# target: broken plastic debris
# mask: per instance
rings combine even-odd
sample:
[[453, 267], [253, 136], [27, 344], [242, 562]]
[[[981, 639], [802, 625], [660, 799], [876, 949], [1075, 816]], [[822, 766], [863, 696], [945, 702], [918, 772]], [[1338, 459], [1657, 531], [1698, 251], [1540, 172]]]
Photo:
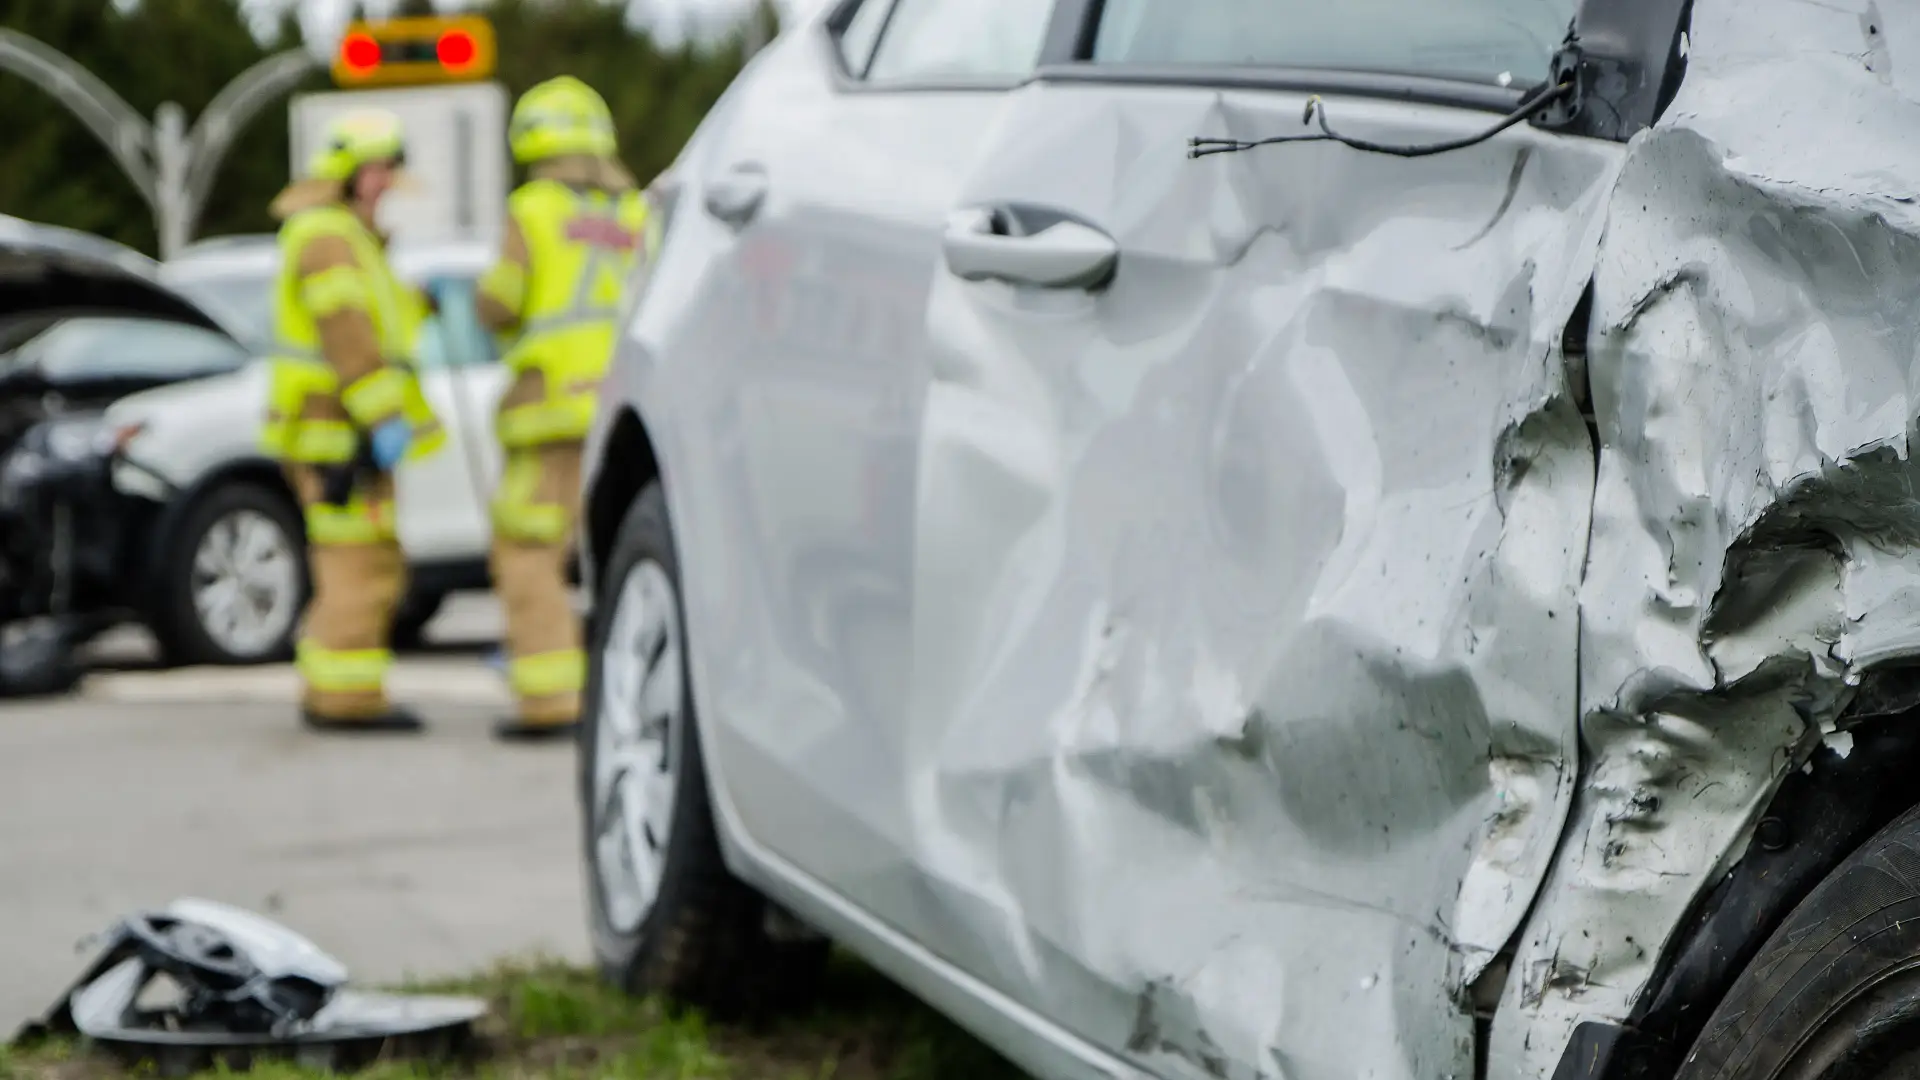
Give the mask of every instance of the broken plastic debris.
[[[14, 1041], [26, 1045], [54, 1035], [80, 1035], [130, 1065], [150, 1064], [160, 1076], [184, 1076], [219, 1064], [244, 1069], [256, 1058], [279, 1057], [313, 1068], [345, 1072], [383, 1058], [446, 1058], [464, 1051], [487, 1004], [477, 998], [369, 993], [346, 989], [347, 971], [339, 961], [287, 927], [244, 910], [209, 901], [182, 898], [161, 911], [130, 914], [109, 931], [100, 955], [43, 1020], [25, 1026]], [[173, 990], [155, 1003], [154, 992]]]
[[1824, 744], [1840, 758], [1844, 759], [1849, 756], [1854, 744], [1854, 737], [1851, 731], [1835, 731], [1824, 735]]

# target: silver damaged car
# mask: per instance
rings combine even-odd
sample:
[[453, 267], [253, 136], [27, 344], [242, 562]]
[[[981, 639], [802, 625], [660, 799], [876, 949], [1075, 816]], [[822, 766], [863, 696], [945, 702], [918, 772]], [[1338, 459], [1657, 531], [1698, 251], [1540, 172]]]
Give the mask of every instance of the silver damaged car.
[[655, 216], [588, 452], [581, 554], [593, 595], [591, 692], [579, 774], [595, 946], [612, 978], [725, 1010], [803, 999], [831, 939], [861, 955], [1037, 1076], [1346, 1080], [1912, 1077], [1920, 1049], [1920, 490], [1910, 452], [1920, 405], [1920, 6], [1884, 0], [843, 0], [795, 23], [741, 75], [652, 194]]

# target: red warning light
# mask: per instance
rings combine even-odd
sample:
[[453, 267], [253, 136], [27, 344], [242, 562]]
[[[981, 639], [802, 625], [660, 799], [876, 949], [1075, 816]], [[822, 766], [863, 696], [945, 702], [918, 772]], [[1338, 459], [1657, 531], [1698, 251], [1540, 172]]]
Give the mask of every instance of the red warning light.
[[348, 69], [357, 74], [368, 72], [380, 65], [382, 51], [378, 42], [370, 36], [363, 33], [348, 34], [343, 40], [341, 55], [345, 65]]
[[492, 26], [484, 16], [469, 14], [454, 16], [425, 16], [350, 23], [344, 30], [330, 68], [334, 83], [344, 89], [478, 81], [492, 76], [496, 61], [496, 42]]
[[437, 57], [441, 64], [450, 68], [459, 68], [470, 64], [474, 59], [477, 51], [475, 41], [471, 34], [464, 30], [454, 29], [445, 32], [438, 39], [436, 49]]

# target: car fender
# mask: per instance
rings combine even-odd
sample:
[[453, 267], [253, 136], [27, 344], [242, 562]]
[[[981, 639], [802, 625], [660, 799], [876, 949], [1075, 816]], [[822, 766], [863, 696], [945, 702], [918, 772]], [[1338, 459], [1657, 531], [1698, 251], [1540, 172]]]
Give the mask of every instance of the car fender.
[[154, 499], [156, 482], [171, 490], [189, 487], [214, 470], [236, 460], [262, 457], [260, 437], [264, 414], [267, 374], [265, 363], [252, 362], [236, 370], [135, 393], [113, 403], [106, 412], [107, 422], [118, 427], [138, 427], [138, 432], [127, 441], [122, 464], [116, 466], [113, 477], [116, 489]]

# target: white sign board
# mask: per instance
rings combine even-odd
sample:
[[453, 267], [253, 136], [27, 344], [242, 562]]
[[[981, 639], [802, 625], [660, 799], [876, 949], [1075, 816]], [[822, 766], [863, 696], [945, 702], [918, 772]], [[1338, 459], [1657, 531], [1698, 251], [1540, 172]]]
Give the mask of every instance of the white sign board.
[[406, 165], [413, 181], [411, 188], [395, 190], [381, 202], [379, 224], [397, 240], [409, 243], [498, 242], [512, 175], [506, 139], [508, 100], [504, 86], [491, 82], [433, 86], [325, 92], [296, 96], [290, 106], [291, 175], [300, 176], [330, 120], [342, 112], [363, 108], [382, 108], [397, 114], [405, 127]]

